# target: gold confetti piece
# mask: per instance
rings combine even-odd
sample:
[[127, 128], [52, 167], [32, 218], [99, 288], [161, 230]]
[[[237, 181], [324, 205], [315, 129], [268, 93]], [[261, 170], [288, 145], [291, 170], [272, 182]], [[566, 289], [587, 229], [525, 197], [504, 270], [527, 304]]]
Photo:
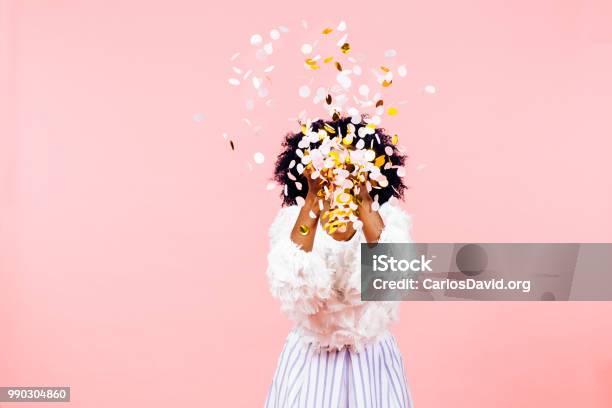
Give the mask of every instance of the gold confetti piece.
[[[352, 138], [349, 137], [349, 136], [345, 136], [342, 142], [345, 145], [351, 145], [352, 143]], [[347, 155], [347, 159], [351, 160], [350, 159], [350, 156]]]
[[325, 62], [323, 63], [328, 63], [332, 61], [333, 60], [333, 56], [329, 56], [331, 57], [328, 57], [323, 60]]
[[306, 64], [311, 65], [316, 65], [316, 60], [312, 59], [313, 58], [309, 58], [305, 60]]
[[233, 152], [235, 149], [235, 148], [234, 144], [232, 140], [230, 140], [230, 146]]
[[310, 229], [307, 225], [301, 224], [300, 223], [299, 229], [299, 233], [303, 236], [309, 235]]
[[312, 70], [316, 70], [320, 68], [320, 66], [316, 65], [310, 65], [310, 67]]
[[341, 50], [344, 54], [348, 54], [350, 50], [350, 45], [349, 43], [344, 43], [341, 47], [340, 46]]
[[336, 201], [342, 204], [346, 204], [347, 203], [351, 200], [352, 196], [350, 194], [343, 192], [337, 196]]
[[343, 71], [342, 67], [340, 63], [336, 61], [335, 65], [338, 71], [342, 72]]
[[390, 80], [392, 81], [383, 80], [382, 85], [384, 87], [389, 87], [392, 83], [394, 81]]
[[331, 33], [334, 30], [331, 28], [325, 28], [322, 32], [322, 34], [326, 35]]
[[398, 112], [397, 108], [393, 107], [389, 107], [391, 108], [388, 108], [387, 113], [392, 116], [396, 115]]
[[384, 72], [389, 72], [390, 70], [390, 69], [384, 66], [381, 66], [380, 69]]
[[335, 122], [336, 121], [340, 119], [340, 116], [338, 112], [334, 112], [332, 116], [332, 118]]
[[384, 102], [382, 99], [377, 101], [375, 106], [378, 108], [378, 107], [383, 106]]
[[392, 137], [392, 144], [395, 145], [399, 142], [398, 141], [399, 138], [397, 134], [394, 134]]
[[378, 167], [382, 167], [384, 165], [385, 161], [385, 156], [383, 155], [381, 155], [377, 157], [374, 162], [374, 165]]
[[326, 103], [329, 105], [331, 105], [332, 101], [332, 97], [329, 93], [326, 98]]
[[302, 134], [306, 135], [306, 134], [308, 130], [307, 126], [304, 124], [301, 125], [301, 130]]
[[331, 126], [329, 124], [325, 123], [324, 126], [325, 130], [329, 133], [331, 134], [335, 134], [336, 133], [335, 129]]

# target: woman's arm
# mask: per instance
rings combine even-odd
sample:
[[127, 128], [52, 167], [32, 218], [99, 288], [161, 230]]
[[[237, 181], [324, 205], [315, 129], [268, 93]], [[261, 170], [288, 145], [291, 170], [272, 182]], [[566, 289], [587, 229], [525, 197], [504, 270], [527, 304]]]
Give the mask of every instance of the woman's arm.
[[291, 240], [304, 251], [308, 252], [312, 251], [316, 230], [319, 223], [320, 212], [319, 201], [317, 194], [320, 187], [319, 184], [320, 179], [311, 179], [312, 172], [310, 167], [307, 167], [303, 174], [306, 179], [308, 184], [308, 191], [302, 207], [291, 232]]
[[371, 208], [374, 202], [367, 191], [366, 186], [362, 185], [360, 188], [359, 194], [357, 198], [358, 204], [358, 219], [363, 223], [362, 230], [367, 243], [377, 243], [385, 226], [384, 222], [378, 211], [375, 211]]
[[[309, 182], [309, 190], [304, 205], [299, 211], [296, 207], [282, 208], [270, 229], [271, 248], [268, 257], [268, 268], [267, 273], [272, 295], [280, 300], [282, 310], [295, 320], [299, 320], [320, 310], [331, 295], [332, 279], [332, 271], [326, 264], [323, 258], [312, 250], [320, 212], [314, 182]], [[310, 217], [311, 210], [316, 218]], [[307, 230], [300, 226], [305, 226]]]

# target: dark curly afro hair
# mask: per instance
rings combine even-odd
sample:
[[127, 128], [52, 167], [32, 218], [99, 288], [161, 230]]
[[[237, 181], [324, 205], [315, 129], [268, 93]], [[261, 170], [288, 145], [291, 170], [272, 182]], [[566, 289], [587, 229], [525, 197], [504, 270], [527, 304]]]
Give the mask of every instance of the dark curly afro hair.
[[[377, 128], [374, 134], [366, 135], [362, 137], [354, 137], [352, 144], [353, 148], [360, 139], [364, 140], [366, 148], [370, 148], [375, 151], [377, 157], [381, 155], [386, 155], [385, 148], [390, 146], [393, 150], [393, 154], [387, 157], [393, 166], [387, 169], [381, 167], [381, 172], [388, 179], [388, 186], [374, 189], [370, 192], [371, 196], [378, 195], [378, 201], [381, 205], [386, 202], [393, 196], [401, 200], [407, 187], [403, 182], [402, 178], [397, 174], [397, 166], [403, 166], [407, 157], [400, 152], [392, 142], [391, 138], [382, 128]], [[287, 206], [295, 205], [297, 196], [305, 197], [308, 191], [308, 184], [306, 178], [297, 172], [296, 167], [290, 170], [289, 165], [293, 159], [299, 163], [300, 159], [297, 155], [298, 144], [304, 135], [300, 132], [287, 134], [282, 144], [282, 151], [277, 158], [275, 165], [273, 180], [285, 188], [281, 191], [282, 205]], [[312, 131], [317, 132], [326, 125], [339, 129], [343, 135], [347, 134], [347, 128], [351, 122], [351, 117], [342, 117], [336, 120], [329, 121], [319, 120], [311, 124]], [[298, 190], [294, 181], [288, 177], [289, 170], [302, 185], [302, 190]], [[363, 121], [354, 126], [356, 134], [361, 127], [367, 126]], [[311, 149], [317, 148], [321, 143], [319, 142], [309, 144]]]

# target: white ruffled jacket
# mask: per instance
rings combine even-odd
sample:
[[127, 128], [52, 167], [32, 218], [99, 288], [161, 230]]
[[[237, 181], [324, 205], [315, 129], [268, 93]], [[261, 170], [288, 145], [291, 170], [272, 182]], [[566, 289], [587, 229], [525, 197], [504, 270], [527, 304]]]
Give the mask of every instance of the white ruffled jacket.
[[[318, 226], [312, 252], [305, 252], [291, 240], [290, 236], [299, 212], [297, 205], [280, 209], [269, 231], [271, 245], [268, 260], [267, 274], [272, 295], [281, 301], [281, 310], [296, 322], [296, 328], [305, 342], [312, 343], [314, 347], [326, 349], [340, 349], [346, 346], [360, 351], [364, 345], [375, 342], [387, 329], [390, 323], [398, 319], [398, 302], [360, 301], [360, 243], [365, 242], [362, 231], [358, 231], [349, 241], [336, 241]], [[389, 203], [385, 203], [378, 209], [385, 225], [378, 242], [410, 242], [410, 218], [402, 209]]]

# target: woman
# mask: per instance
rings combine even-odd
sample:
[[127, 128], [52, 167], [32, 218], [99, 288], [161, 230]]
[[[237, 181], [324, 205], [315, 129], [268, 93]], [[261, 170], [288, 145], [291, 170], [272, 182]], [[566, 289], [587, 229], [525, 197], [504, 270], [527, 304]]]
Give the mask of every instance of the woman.
[[356, 219], [342, 228], [324, 228], [326, 212], [330, 209], [330, 201], [323, 199], [321, 177], [313, 179], [313, 166], [299, 167], [294, 163], [321, 143], [315, 140], [305, 141], [304, 132], [287, 135], [275, 169], [275, 180], [284, 186], [283, 203], [285, 207], [280, 210], [270, 229], [271, 246], [268, 258], [268, 276], [272, 295], [280, 300], [282, 310], [297, 324], [285, 342], [267, 398], [266, 407], [331, 407], [412, 407], [411, 397], [407, 388], [403, 362], [397, 343], [387, 328], [398, 316], [398, 304], [394, 302], [365, 302], [360, 300], [360, 243], [410, 242], [410, 219], [400, 208], [392, 205], [388, 200], [402, 198], [405, 187], [398, 171], [406, 159], [395, 147], [396, 140], [377, 128], [375, 132], [359, 131], [366, 123], [352, 123], [349, 117], [333, 121], [312, 123], [308, 132], [314, 134], [324, 131], [338, 135], [349, 150], [367, 146], [379, 156], [385, 155], [379, 169], [387, 182], [365, 186], [370, 181], [354, 180], [360, 187], [353, 198]]

